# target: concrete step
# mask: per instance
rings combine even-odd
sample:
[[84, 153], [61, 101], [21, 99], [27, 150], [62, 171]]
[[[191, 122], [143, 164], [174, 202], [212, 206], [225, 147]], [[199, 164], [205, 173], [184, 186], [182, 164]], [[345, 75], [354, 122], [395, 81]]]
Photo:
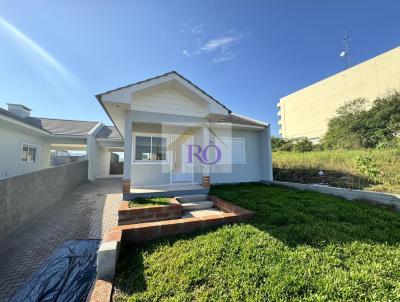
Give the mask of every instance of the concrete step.
[[205, 217], [213, 215], [213, 216], [218, 215], [222, 215], [225, 213], [215, 208], [211, 208], [211, 209], [198, 210], [190, 211], [185, 211], [183, 214], [182, 218], [202, 217]]
[[188, 211], [201, 210], [213, 208], [214, 204], [213, 202], [206, 200], [202, 200], [204, 201], [189, 202], [181, 203], [183, 212], [184, 211]]
[[192, 195], [189, 195], [179, 196], [175, 198], [182, 204], [184, 203], [193, 202], [206, 201], [208, 197], [207, 195], [203, 194], [196, 194]]

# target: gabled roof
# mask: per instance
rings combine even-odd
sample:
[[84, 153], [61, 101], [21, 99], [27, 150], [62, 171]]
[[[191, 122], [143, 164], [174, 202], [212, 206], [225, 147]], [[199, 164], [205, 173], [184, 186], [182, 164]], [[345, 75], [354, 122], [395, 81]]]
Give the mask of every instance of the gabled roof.
[[207, 117], [210, 122], [225, 123], [240, 124], [245, 125], [258, 126], [265, 127], [269, 125], [265, 123], [260, 121], [259, 121], [243, 116], [232, 113], [228, 114], [230, 115], [213, 114], [209, 114]]
[[96, 138], [101, 139], [122, 139], [120, 134], [115, 126], [104, 126], [99, 132], [96, 136]]
[[43, 118], [31, 117], [23, 118], [16, 115], [4, 109], [0, 108], [0, 114], [8, 117], [25, 124], [54, 135], [77, 136], [87, 136], [94, 127], [100, 123], [91, 121], [83, 121], [71, 120], [57, 119]]
[[46, 132], [50, 134], [51, 133], [42, 128], [36, 124], [29, 121], [25, 118], [20, 117], [2, 108], [0, 108], [0, 115], [3, 115], [7, 117], [23, 123], [27, 125], [28, 126], [30, 126]]
[[49, 132], [56, 135], [81, 136], [87, 136], [90, 132], [99, 122], [89, 121], [68, 120], [60, 119], [40, 118], [32, 117], [26, 118], [31, 122], [29, 123], [35, 124]]
[[230, 114], [231, 110], [230, 109], [203, 90], [199, 87], [183, 76], [177, 72], [175, 71], [171, 71], [161, 75], [150, 78], [140, 81], [127, 85], [110, 90], [100, 94], [97, 94], [96, 97], [100, 102], [101, 100], [101, 96], [118, 90], [131, 87], [147, 82], [169, 76], [169, 75], [174, 74], [178, 76], [180, 78], [185, 81], [199, 91], [207, 96], [227, 110]]

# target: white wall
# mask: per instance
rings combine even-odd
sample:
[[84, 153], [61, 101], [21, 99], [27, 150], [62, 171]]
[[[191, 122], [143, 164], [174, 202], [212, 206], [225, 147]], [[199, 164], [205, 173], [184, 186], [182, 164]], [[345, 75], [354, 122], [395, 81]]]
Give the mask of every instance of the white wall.
[[135, 94], [133, 97], [132, 106], [136, 111], [144, 111], [162, 113], [183, 115], [186, 116], [194, 116], [205, 117], [209, 112], [208, 103], [198, 98], [190, 98], [173, 87], [169, 87], [165, 88], [162, 88], [148, 92]]
[[[0, 178], [8, 177], [27, 173], [43, 169], [50, 166], [50, 144], [48, 140], [45, 136], [42, 136], [35, 131], [26, 129], [20, 126], [14, 125], [4, 121], [0, 121]], [[37, 157], [38, 161], [31, 163], [21, 161], [21, 152], [23, 143], [39, 146], [39, 153]]]
[[96, 162], [95, 168], [96, 172], [96, 178], [109, 176], [110, 166], [110, 153], [108, 149], [100, 147], [96, 147], [96, 154], [95, 158]]

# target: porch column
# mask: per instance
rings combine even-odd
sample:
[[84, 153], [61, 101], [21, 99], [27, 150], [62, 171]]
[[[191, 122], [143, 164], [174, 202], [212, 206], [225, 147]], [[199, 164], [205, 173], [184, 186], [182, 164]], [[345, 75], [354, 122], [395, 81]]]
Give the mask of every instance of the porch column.
[[124, 146], [124, 160], [123, 173], [122, 190], [123, 194], [129, 194], [130, 192], [131, 183], [132, 149], [132, 132], [133, 124], [131, 120], [127, 118], [125, 119]]
[[[210, 174], [210, 170], [208, 165], [203, 165], [202, 168], [202, 186], [205, 188], [209, 188], [211, 183]], [[203, 148], [208, 145], [210, 141], [209, 124], [205, 124], [203, 127]]]
[[90, 134], [87, 138], [86, 149], [87, 158], [88, 162], [88, 180], [90, 181], [94, 181], [96, 177], [96, 171], [95, 167], [96, 157], [96, 143], [95, 136]]

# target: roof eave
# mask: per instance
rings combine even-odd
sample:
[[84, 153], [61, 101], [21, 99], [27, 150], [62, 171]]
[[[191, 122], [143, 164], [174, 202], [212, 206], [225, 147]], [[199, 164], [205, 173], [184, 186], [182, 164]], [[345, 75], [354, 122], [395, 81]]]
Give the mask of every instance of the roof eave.
[[102, 95], [106, 94], [105, 93], [103, 94], [99, 94], [95, 95], [95, 96], [99, 103], [102, 107], [113, 124], [115, 128], [124, 141], [123, 136], [116, 125], [116, 124], [112, 118], [108, 111], [104, 105], [102, 99]]

